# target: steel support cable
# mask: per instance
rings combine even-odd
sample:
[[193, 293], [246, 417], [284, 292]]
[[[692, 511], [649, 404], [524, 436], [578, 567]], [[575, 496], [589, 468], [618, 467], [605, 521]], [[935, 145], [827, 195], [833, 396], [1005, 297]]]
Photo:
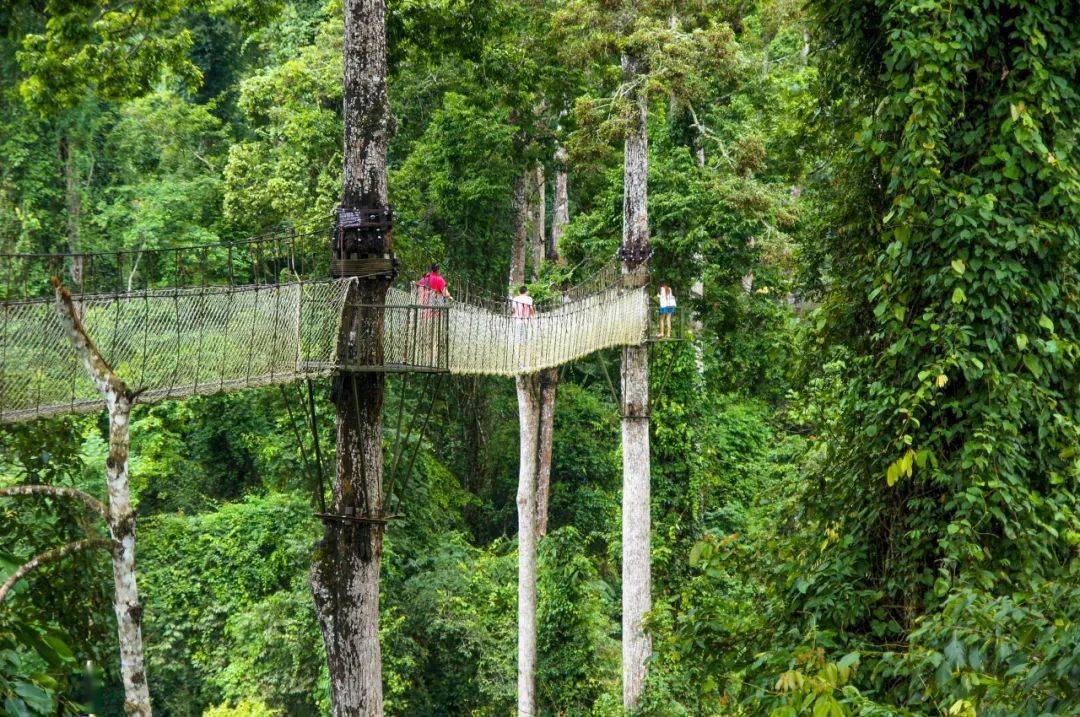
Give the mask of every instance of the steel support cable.
[[310, 377], [306, 379], [307, 389], [307, 395], [310, 414], [310, 425], [318, 472], [318, 485], [320, 508], [323, 513], [326, 513], [325, 498], [325, 474], [317, 425], [318, 419], [315, 406], [313, 382]]
[[[441, 373], [434, 379], [435, 383], [434, 391], [432, 391], [430, 404], [427, 411], [419, 434], [407, 468], [404, 474], [406, 482], [410, 479], [416, 458], [422, 445], [424, 437], [426, 433], [426, 428], [434, 411], [435, 402], [445, 374]], [[401, 499], [399, 494], [397, 505], [400, 509]]]
[[[281, 398], [286, 408], [290, 425], [309, 483], [314, 491], [317, 482], [303, 442], [301, 438], [301, 434], [295, 419], [290, 400], [283, 384], [279, 384], [278, 387], [280, 391]], [[320, 490], [319, 497], [321, 505], [322, 495]]]

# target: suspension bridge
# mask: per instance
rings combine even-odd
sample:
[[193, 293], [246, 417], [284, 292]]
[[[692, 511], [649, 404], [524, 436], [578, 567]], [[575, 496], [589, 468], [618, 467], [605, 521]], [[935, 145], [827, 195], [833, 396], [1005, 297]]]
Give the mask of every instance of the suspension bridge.
[[[328, 229], [276, 233], [235, 243], [90, 253], [0, 255], [0, 423], [100, 409], [103, 400], [82, 367], [63, 324], [48, 279], [58, 275], [72, 293], [85, 330], [118, 376], [146, 402], [283, 384], [348, 371], [422, 372], [513, 376], [558, 366], [602, 349], [644, 343], [649, 335], [649, 298], [643, 282], [628, 282], [614, 262], [574, 286], [537, 301], [538, 315], [526, 320], [510, 315], [508, 297], [497, 298], [458, 282], [452, 301], [436, 304], [410, 281], [392, 285], [379, 305], [358, 303], [351, 289], [359, 277], [327, 278], [324, 241]], [[355, 312], [365, 312], [366, 322], [350, 321]]]

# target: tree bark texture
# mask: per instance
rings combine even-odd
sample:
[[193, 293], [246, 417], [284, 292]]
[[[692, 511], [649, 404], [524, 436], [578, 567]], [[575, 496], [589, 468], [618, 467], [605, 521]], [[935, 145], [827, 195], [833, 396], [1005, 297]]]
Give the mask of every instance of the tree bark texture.
[[130, 414], [135, 397], [103, 358], [83, 327], [70, 293], [53, 277], [58, 309], [76, 352], [97, 389], [104, 396], [109, 418], [109, 435], [106, 474], [109, 499], [108, 508], [108, 522], [112, 544], [112, 560], [115, 592], [114, 603], [121, 657], [121, 675], [125, 693], [124, 709], [126, 714], [147, 717], [152, 713], [146, 677], [141, 625], [143, 611], [139, 599], [135, 569], [135, 515], [131, 501], [128, 472]]
[[81, 213], [82, 207], [78, 171], [74, 148], [68, 134], [63, 134], [60, 139], [59, 151], [64, 167], [66, 224], [68, 237], [68, 251], [72, 254], [69, 274], [73, 287], [83, 288], [83, 263], [81, 255]]
[[[622, 609], [623, 702], [627, 711], [638, 707], [644, 689], [647, 663], [651, 653], [651, 639], [644, 629], [644, 617], [651, 608], [650, 519], [650, 436], [649, 415], [648, 346], [642, 345], [623, 348], [621, 373], [622, 399], [623, 505], [622, 510]], [[625, 54], [622, 58], [623, 81], [629, 88], [634, 114], [624, 147], [624, 170], [623, 273], [630, 274], [648, 270], [649, 234], [647, 203], [648, 142], [647, 137], [647, 97], [639, 88], [644, 68], [638, 58]]]
[[513, 186], [511, 199], [514, 218], [511, 252], [511, 260], [508, 283], [512, 295], [516, 295], [518, 287], [525, 282], [526, 253], [528, 241], [528, 219], [527, 188], [529, 181], [528, 171], [524, 171], [517, 178]]
[[546, 179], [543, 164], [537, 164], [534, 177], [535, 185], [534, 206], [531, 248], [532, 272], [532, 281], [538, 281], [545, 253], [546, 205]]
[[538, 537], [544, 537], [547, 532], [553, 448], [554, 412], [559, 374], [557, 368], [550, 368], [539, 371], [539, 417], [537, 467], [537, 521], [536, 528]]
[[549, 243], [547, 253], [548, 259], [559, 264], [561, 260], [559, 248], [569, 219], [568, 179], [566, 166], [567, 156], [566, 149], [561, 146], [557, 149], [555, 156], [555, 168], [553, 206], [553, 212]]
[[[335, 717], [382, 716], [383, 708], [379, 630], [379, 585], [383, 539], [383, 494], [382, 409], [386, 377], [380, 373], [342, 373], [335, 378], [332, 397], [336, 408], [336, 470], [329, 518], [324, 521], [324, 535], [315, 551], [310, 582], [328, 661], [332, 713]], [[383, 208], [387, 206], [387, 150], [391, 121], [387, 96], [387, 69], [384, 0], [344, 0], [344, 169], [342, 209]], [[360, 346], [373, 361], [382, 361], [382, 317], [378, 309], [346, 308], [339, 351], [352, 357]], [[389, 282], [388, 277], [357, 279], [347, 299], [348, 304], [383, 305]], [[388, 235], [381, 246], [364, 247], [373, 254], [393, 251]]]
[[[518, 540], [518, 715], [536, 715], [535, 680], [537, 657], [536, 601], [537, 589], [536, 556], [537, 528], [537, 486], [539, 447], [541, 383], [539, 374], [527, 374], [515, 378], [519, 413], [519, 477], [517, 494]], [[527, 171], [518, 176], [513, 189], [514, 231], [508, 282], [511, 296], [516, 295], [518, 286], [524, 282], [530, 208], [527, 201], [527, 189], [531, 173]]]
[[537, 660], [537, 528], [537, 515], [536, 496], [540, 414], [540, 374], [529, 374], [516, 377], [516, 383], [519, 412], [519, 476], [517, 496], [518, 526], [518, 713], [522, 717], [536, 715], [535, 679]]

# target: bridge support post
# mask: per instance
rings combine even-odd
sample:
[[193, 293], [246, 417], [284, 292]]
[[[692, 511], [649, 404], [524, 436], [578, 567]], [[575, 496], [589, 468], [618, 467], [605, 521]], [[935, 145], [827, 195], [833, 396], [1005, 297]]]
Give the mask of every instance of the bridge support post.
[[[384, 524], [382, 426], [385, 374], [342, 372], [334, 378], [332, 396], [336, 411], [336, 466], [329, 517], [324, 521], [324, 536], [315, 550], [310, 581], [328, 662], [333, 717], [381, 717], [383, 710], [379, 632], [379, 586]], [[355, 365], [358, 352], [364, 352], [363, 365], [380, 366], [383, 362], [383, 326], [381, 309], [393, 272], [391, 214], [387, 202], [387, 146], [391, 129], [386, 86], [385, 0], [344, 0], [344, 178], [331, 269], [335, 275], [356, 277], [347, 295], [339, 342], [339, 365]], [[336, 519], [332, 516], [363, 516], [365, 520]]]

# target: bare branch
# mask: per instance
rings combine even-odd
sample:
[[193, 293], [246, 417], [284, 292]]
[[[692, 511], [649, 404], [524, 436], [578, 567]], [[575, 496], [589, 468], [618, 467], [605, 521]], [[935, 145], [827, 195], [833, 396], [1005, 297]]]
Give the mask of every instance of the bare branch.
[[72, 553], [88, 549], [99, 548], [111, 551], [112, 545], [111, 541], [103, 538], [90, 538], [72, 542], [62, 546], [44, 552], [36, 556], [16, 570], [0, 587], [0, 605], [5, 600], [6, 596], [17, 583], [32, 571], [45, 564], [56, 561]]
[[58, 277], [53, 276], [52, 280], [59, 312], [73, 344], [93, 382], [100, 392], [107, 396], [111, 392], [117, 396], [128, 396], [127, 386], [114, 372], [85, 330], [69, 290], [62, 283]]
[[100, 501], [87, 493], [74, 488], [43, 485], [17, 485], [0, 488], [0, 497], [8, 497], [30, 495], [48, 495], [54, 497], [64, 497], [75, 498], [82, 501], [85, 505], [100, 515], [104, 519], [108, 520], [108, 512], [106, 506]]

